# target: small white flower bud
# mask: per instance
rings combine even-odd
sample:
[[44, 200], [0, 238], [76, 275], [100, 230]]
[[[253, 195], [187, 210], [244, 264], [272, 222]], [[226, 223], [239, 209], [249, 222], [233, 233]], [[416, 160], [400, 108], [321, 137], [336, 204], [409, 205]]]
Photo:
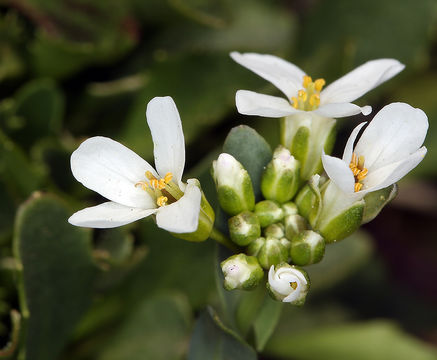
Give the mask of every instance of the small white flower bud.
[[284, 216], [298, 214], [298, 209], [297, 205], [293, 202], [287, 202], [281, 205], [281, 206], [284, 212]]
[[269, 270], [267, 287], [272, 297], [277, 300], [295, 305], [303, 305], [308, 292], [310, 284], [308, 276], [304, 270], [294, 266], [285, 263], [277, 266], [271, 266]]
[[291, 241], [298, 234], [304, 230], [306, 230], [308, 227], [307, 221], [301, 216], [297, 214], [293, 215], [290, 215], [285, 218], [285, 235], [287, 239]]
[[234, 255], [223, 261], [221, 264], [222, 271], [224, 275], [224, 283], [223, 285], [226, 290], [232, 290], [237, 289], [250, 290], [257, 286], [260, 281], [263, 277], [264, 273], [256, 258], [252, 256], [248, 256], [244, 254], [237, 254], [239, 255]]
[[254, 194], [250, 177], [248, 173], [244, 168], [241, 163], [236, 160], [232, 155], [225, 153], [221, 153], [217, 160], [213, 161], [212, 169], [212, 173], [216, 186], [218, 194], [218, 199], [221, 206], [225, 212], [232, 216], [240, 213], [246, 210], [253, 210], [255, 201]]
[[283, 238], [285, 236], [284, 231], [284, 225], [281, 223], [276, 223], [270, 225], [264, 229], [264, 236], [267, 237], [271, 237], [279, 239]]
[[324, 255], [325, 249], [325, 241], [321, 235], [311, 230], [305, 230], [300, 233], [292, 239], [291, 244], [290, 252], [291, 260], [294, 264], [302, 266], [317, 263], [321, 261]]
[[255, 206], [255, 213], [258, 217], [261, 225], [261, 227], [266, 227], [271, 224], [279, 222], [283, 219], [284, 213], [283, 209], [275, 202], [271, 200], [265, 200], [258, 202]]
[[232, 241], [241, 246], [245, 246], [249, 244], [254, 240], [260, 237], [261, 233], [260, 223], [257, 216], [253, 213], [249, 211], [245, 211], [233, 217], [228, 220], [228, 224], [230, 236]]
[[258, 260], [261, 266], [265, 269], [269, 269], [271, 265], [276, 265], [283, 262], [287, 261], [289, 257], [289, 254], [286, 247], [282, 244], [280, 240], [275, 238], [266, 238], [264, 245], [260, 249], [257, 255]]

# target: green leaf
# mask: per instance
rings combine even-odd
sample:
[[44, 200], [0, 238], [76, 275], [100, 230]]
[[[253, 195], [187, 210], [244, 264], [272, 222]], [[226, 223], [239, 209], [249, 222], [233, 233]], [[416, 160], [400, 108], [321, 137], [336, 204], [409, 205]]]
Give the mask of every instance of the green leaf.
[[67, 221], [70, 212], [61, 201], [50, 195], [36, 194], [20, 207], [15, 223], [14, 254], [22, 269], [18, 275], [18, 286], [21, 311], [26, 324], [25, 355], [28, 360], [46, 360], [57, 359], [62, 349], [65, 345], [78, 321], [90, 304], [91, 300], [96, 269], [90, 254], [90, 232], [70, 225]]
[[237, 335], [232, 331], [226, 328], [221, 322], [216, 314], [210, 308], [208, 311], [204, 311], [196, 322], [190, 345], [188, 360], [203, 360], [207, 359], [222, 360], [234, 359], [243, 360], [257, 360], [256, 352]]
[[[280, 318], [282, 307], [283, 309], [283, 303], [278, 301], [273, 300], [270, 296], [266, 294], [264, 302], [257, 315], [253, 324], [255, 337], [256, 349], [259, 352], [263, 350], [267, 342], [272, 335]], [[267, 293], [266, 288], [262, 289]]]
[[275, 357], [301, 359], [346, 360], [352, 359], [357, 360], [379, 359], [390, 360], [431, 360], [437, 358], [437, 352], [430, 346], [406, 334], [398, 326], [388, 321], [377, 320], [368, 322], [319, 327], [309, 331], [287, 333], [283, 333], [272, 338], [268, 345], [267, 352]]
[[368, 223], [376, 217], [380, 212], [389, 202], [395, 198], [398, 192], [398, 187], [396, 183], [386, 188], [373, 192], [369, 193], [364, 197], [365, 205], [363, 215], [362, 224]]
[[255, 130], [245, 125], [241, 125], [232, 129], [228, 135], [223, 146], [223, 151], [230, 154], [240, 161], [251, 177], [254, 192], [256, 197], [260, 197], [260, 190], [261, 176], [267, 163], [272, 159], [272, 151], [269, 145], [262, 136], [258, 134]]
[[141, 360], [145, 359], [162, 360], [170, 360], [183, 359], [188, 343], [191, 319], [191, 311], [185, 297], [178, 295], [163, 294], [147, 299], [142, 302], [134, 309], [117, 329], [116, 334], [110, 338], [105, 348], [100, 355], [96, 356], [98, 360]]

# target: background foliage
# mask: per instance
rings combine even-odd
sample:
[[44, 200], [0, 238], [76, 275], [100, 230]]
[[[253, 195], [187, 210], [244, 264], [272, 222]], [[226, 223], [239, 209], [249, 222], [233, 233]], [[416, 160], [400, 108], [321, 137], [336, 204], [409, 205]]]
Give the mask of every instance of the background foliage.
[[[435, 359], [437, 355], [437, 200], [437, 128], [437, 4], [432, 0], [298, 0], [294, 1], [232, 0], [1, 0], [0, 5], [0, 329], [0, 359], [62, 360], [77, 359], [256, 359], [256, 349], [263, 359]], [[210, 161], [217, 155], [229, 130], [240, 123], [252, 126], [274, 147], [278, 142], [278, 124], [274, 119], [254, 118], [238, 115], [234, 103], [235, 90], [246, 89], [273, 94], [277, 90], [231, 60], [227, 53], [233, 50], [276, 54], [298, 65], [316, 78], [324, 77], [328, 83], [367, 60], [392, 56], [407, 65], [404, 72], [358, 101], [360, 105], [371, 103], [375, 112], [387, 103], [400, 100], [425, 110], [431, 126], [425, 143], [429, 154], [418, 168], [400, 184], [400, 196], [360, 233], [329, 247], [323, 263], [308, 268], [314, 285], [304, 308], [283, 307], [265, 297], [263, 291], [226, 293], [221, 287], [216, 258], [222, 256], [210, 240], [196, 245], [175, 239], [147, 219], [118, 229], [93, 231], [72, 227], [65, 221], [73, 211], [99, 202], [99, 197], [74, 180], [69, 169], [69, 155], [87, 136], [107, 135], [133, 149], [147, 160], [152, 160], [152, 141], [145, 123], [145, 105], [154, 96], [172, 95], [181, 114], [187, 147], [187, 167], [189, 174], [200, 178], [208, 198], [215, 199], [209, 172]], [[352, 128], [365, 117], [339, 119], [338, 154]]]

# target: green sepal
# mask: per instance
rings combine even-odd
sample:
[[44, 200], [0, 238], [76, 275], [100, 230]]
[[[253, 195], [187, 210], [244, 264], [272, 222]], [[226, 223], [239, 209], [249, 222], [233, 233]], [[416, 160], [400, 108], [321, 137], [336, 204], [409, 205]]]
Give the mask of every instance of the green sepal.
[[368, 193], [364, 198], [365, 204], [363, 216], [362, 223], [363, 224], [367, 223], [374, 219], [380, 212], [389, 202], [395, 198], [398, 192], [398, 187], [396, 183], [386, 188], [373, 192]]
[[318, 220], [323, 207], [320, 186], [324, 179], [317, 175], [313, 175], [308, 182], [306, 186], [303, 187], [296, 197], [295, 202], [299, 210], [299, 213], [308, 220], [309, 223], [314, 227]]

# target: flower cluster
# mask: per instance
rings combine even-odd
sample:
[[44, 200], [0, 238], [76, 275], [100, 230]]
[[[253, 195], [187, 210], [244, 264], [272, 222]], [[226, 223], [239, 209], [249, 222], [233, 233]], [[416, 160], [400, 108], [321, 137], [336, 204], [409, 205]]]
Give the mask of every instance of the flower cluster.
[[[310, 280], [303, 267], [320, 262], [328, 244], [344, 239], [358, 229], [360, 225], [373, 219], [396, 194], [395, 183], [420, 163], [427, 151], [423, 145], [429, 122], [424, 112], [401, 102], [385, 106], [365, 128], [355, 145], [356, 139], [366, 123], [359, 124], [352, 132], [347, 142], [341, 159], [329, 155], [334, 144], [336, 119], [360, 113], [367, 115], [372, 111], [370, 106], [358, 106], [351, 102], [400, 72], [405, 66], [393, 59], [380, 59], [367, 62], [328, 86], [322, 77], [314, 80], [298, 67], [272, 55], [234, 53], [230, 55], [235, 61], [269, 81], [285, 94], [284, 98], [240, 90], [236, 93], [236, 107], [241, 114], [281, 118], [281, 140], [259, 178], [255, 180], [236, 157], [224, 152], [212, 163], [212, 175], [217, 189], [217, 199], [227, 221], [227, 231], [223, 233], [214, 228], [215, 214], [202, 191], [198, 179], [181, 180], [185, 164], [185, 146], [181, 122], [176, 106], [170, 97], [156, 97], [149, 102], [146, 114], [154, 145], [155, 170], [149, 163], [121, 144], [105, 137], [93, 137], [83, 142], [70, 158], [73, 176], [85, 186], [107, 198], [108, 202], [78, 211], [68, 220], [73, 225], [97, 228], [107, 228], [121, 226], [152, 215], [158, 226], [180, 238], [191, 241], [203, 241], [210, 237], [234, 250], [235, 254], [221, 262], [225, 288], [251, 290], [267, 277], [266, 288], [275, 300], [302, 306], [310, 287]], [[259, 184], [259, 189], [254, 189], [254, 184]]]

